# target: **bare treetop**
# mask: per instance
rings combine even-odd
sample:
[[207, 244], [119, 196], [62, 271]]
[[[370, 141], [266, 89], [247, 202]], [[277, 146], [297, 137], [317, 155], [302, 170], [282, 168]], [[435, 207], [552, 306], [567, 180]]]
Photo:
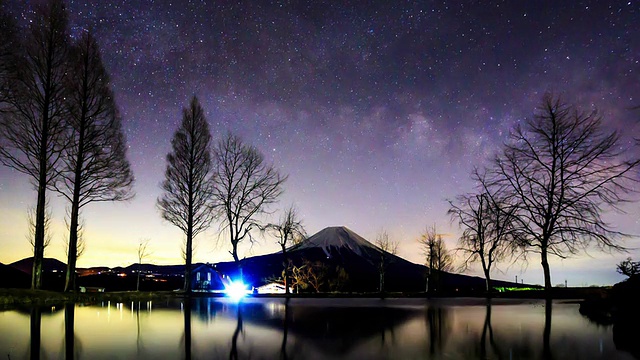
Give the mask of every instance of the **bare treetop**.
[[251, 230], [259, 227], [258, 216], [267, 212], [268, 206], [276, 202], [283, 191], [282, 186], [287, 177], [282, 175], [273, 167], [265, 163], [264, 158], [257, 148], [243, 143], [240, 138], [229, 133], [219, 141], [214, 150], [216, 166], [215, 171], [217, 183], [214, 198], [214, 202], [222, 219], [222, 231], [228, 231], [232, 247], [231, 253], [235, 261], [238, 262], [237, 247], [240, 242], [247, 238], [252, 242]]
[[[162, 197], [158, 198], [158, 206], [161, 210], [163, 218], [179, 228], [186, 234], [191, 230], [193, 238], [208, 228], [213, 220], [210, 201], [214, 192], [214, 186], [212, 174], [213, 166], [210, 148], [212, 139], [209, 126], [199, 101], [194, 96], [188, 108], [183, 109], [182, 125], [177, 129], [171, 141], [172, 150], [167, 156], [167, 166], [164, 180], [161, 186], [164, 192]], [[191, 211], [192, 219], [188, 218]]]
[[277, 237], [277, 241], [282, 250], [283, 258], [283, 275], [285, 286], [285, 293], [289, 295], [290, 279], [290, 274], [291, 266], [287, 251], [288, 247], [298, 244], [304, 240], [307, 235], [297, 210], [293, 204], [285, 210], [278, 223], [272, 224], [267, 224], [262, 230], [275, 233]]
[[53, 0], [44, 5], [37, 6], [36, 13], [37, 18], [29, 24], [29, 37], [14, 56], [16, 64], [11, 69], [9, 92], [11, 111], [0, 119], [3, 130], [3, 140], [0, 147], [0, 159], [4, 164], [30, 176], [35, 186], [50, 186], [58, 175], [55, 166], [59, 159], [64, 146], [64, 136], [66, 110], [63, 104], [65, 95], [64, 84], [68, 47], [67, 38], [67, 14], [62, 0]]
[[[486, 280], [486, 291], [489, 296], [492, 289], [491, 282], [491, 271], [494, 267], [495, 263], [505, 260], [514, 256], [518, 248], [513, 229], [513, 218], [516, 208], [508, 205], [501, 198], [501, 194], [492, 194], [483, 192], [478, 194], [468, 194], [460, 195], [453, 201], [449, 200], [450, 208], [448, 212], [452, 218], [463, 230], [462, 234], [458, 240], [459, 247], [455, 250], [464, 254], [461, 270], [465, 271], [471, 263], [477, 262], [481, 264]], [[480, 176], [476, 170], [474, 175], [480, 183], [484, 183], [484, 177]]]
[[278, 223], [265, 225], [263, 230], [273, 232], [277, 235], [277, 242], [281, 247], [284, 253], [289, 246], [298, 244], [304, 240], [307, 235], [299, 215], [297, 208], [293, 205], [291, 205], [283, 212]]
[[398, 242], [391, 240], [389, 235], [387, 231], [383, 229], [377, 235], [375, 241], [375, 245], [379, 248], [380, 252], [380, 258], [377, 266], [379, 274], [379, 292], [382, 293], [385, 291], [385, 276], [388, 268], [390, 264], [394, 261], [398, 251]]
[[509, 204], [516, 207], [515, 225], [522, 236], [525, 251], [541, 252], [543, 268], [545, 272], [545, 287], [551, 287], [547, 253], [563, 258], [586, 248], [591, 243], [603, 249], [623, 250], [623, 246], [616, 241], [626, 235], [616, 230], [602, 218], [602, 213], [608, 208], [620, 210], [620, 205], [631, 200], [635, 192], [633, 186], [637, 181], [637, 170], [640, 163], [637, 150], [621, 146], [618, 132], [605, 130], [601, 117], [595, 112], [584, 112], [563, 102], [557, 97], [547, 94], [533, 117], [513, 131], [502, 155], [498, 156], [488, 174], [489, 179], [486, 185], [494, 191], [504, 193]]
[[69, 201], [73, 201], [74, 191], [78, 183], [78, 204], [80, 208], [91, 202], [130, 200], [134, 195], [132, 188], [134, 180], [126, 154], [126, 140], [122, 129], [121, 120], [109, 82], [109, 76], [102, 63], [99, 47], [94, 37], [86, 32], [70, 50], [70, 66], [69, 73], [74, 75], [67, 80], [68, 90], [66, 101], [68, 115], [68, 137], [63, 159], [64, 166], [60, 174], [62, 182], [57, 188]]

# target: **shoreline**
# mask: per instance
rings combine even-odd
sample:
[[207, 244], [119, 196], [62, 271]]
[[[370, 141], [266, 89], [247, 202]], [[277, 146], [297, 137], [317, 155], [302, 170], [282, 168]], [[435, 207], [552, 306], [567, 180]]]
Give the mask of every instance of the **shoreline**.
[[[45, 290], [17, 289], [7, 288], [9, 289], [0, 289], [0, 310], [6, 310], [22, 306], [40, 306], [70, 303], [95, 303], [103, 301], [114, 301], [118, 302], [160, 300], [183, 299], [189, 297], [182, 291], [122, 291], [112, 292], [68, 293]], [[428, 295], [424, 292], [418, 293], [395, 293], [391, 292], [382, 294], [378, 293], [309, 293], [284, 295], [286, 294], [252, 294], [247, 298], [302, 299], [406, 299], [413, 298], [429, 300], [434, 300], [447, 298], [466, 299], [489, 299], [482, 293], [445, 293]], [[568, 288], [566, 289], [553, 289], [550, 299], [555, 300], [565, 300], [571, 302], [580, 303], [588, 299], [608, 297], [609, 288]], [[528, 290], [524, 291], [518, 291], [494, 293], [490, 299], [499, 301], [503, 299], [538, 300], [543, 300], [547, 298], [547, 294], [543, 291], [537, 290]], [[218, 298], [226, 295], [218, 293], [211, 293], [193, 292], [190, 297], [196, 299], [201, 298]]]

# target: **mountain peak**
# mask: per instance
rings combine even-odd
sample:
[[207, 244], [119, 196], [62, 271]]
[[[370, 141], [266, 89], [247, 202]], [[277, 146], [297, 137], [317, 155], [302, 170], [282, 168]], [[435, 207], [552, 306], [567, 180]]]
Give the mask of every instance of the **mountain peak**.
[[330, 248], [334, 247], [338, 249], [342, 248], [346, 248], [361, 256], [366, 249], [380, 251], [377, 247], [356, 233], [344, 226], [335, 226], [333, 227], [328, 227], [318, 232], [295, 247], [295, 250], [311, 248], [322, 248], [325, 253], [330, 257]]

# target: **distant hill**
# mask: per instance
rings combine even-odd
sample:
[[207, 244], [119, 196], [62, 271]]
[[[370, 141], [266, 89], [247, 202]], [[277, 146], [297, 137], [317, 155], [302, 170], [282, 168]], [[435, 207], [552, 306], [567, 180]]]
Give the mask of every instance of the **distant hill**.
[[11, 266], [0, 263], [0, 288], [29, 288], [31, 279], [30, 275]]
[[[52, 272], [54, 271], [58, 272], [62, 272], [66, 271], [66, 264], [54, 258], [43, 258], [43, 270], [48, 272]], [[10, 264], [8, 265], [26, 273], [30, 276], [32, 272], [33, 266], [33, 257], [28, 257]]]
[[[320, 231], [299, 244], [288, 248], [288, 257], [297, 266], [301, 266], [305, 260], [313, 262], [321, 262], [331, 271], [339, 266], [348, 274], [348, 282], [344, 289], [348, 291], [365, 292], [374, 292], [378, 290], [379, 280], [378, 264], [383, 251], [379, 248], [351, 230], [345, 227], [329, 227]], [[427, 267], [387, 253], [392, 260], [385, 274], [385, 285], [386, 291], [395, 292], [417, 292], [425, 290], [426, 282]], [[267, 279], [281, 276], [283, 265], [283, 255], [280, 252], [276, 253], [243, 259], [242, 264], [244, 280], [254, 286], [261, 285]], [[483, 291], [485, 284], [485, 278], [449, 273], [441, 273], [441, 290], [452, 291]], [[237, 274], [235, 262], [224, 262], [215, 265], [222, 273]], [[493, 286], [523, 286], [511, 282], [495, 281]]]
[[[340, 291], [353, 292], [377, 292], [379, 285], [378, 264], [381, 258], [382, 250], [346, 227], [329, 227], [320, 231], [299, 244], [293, 246], [288, 249], [289, 259], [297, 266], [302, 266], [305, 262], [322, 263], [328, 279], [335, 280], [338, 269], [342, 269], [348, 276]], [[413, 263], [395, 255], [386, 253], [392, 260], [387, 269], [385, 276], [385, 290], [389, 292], [425, 292], [427, 266]], [[99, 276], [107, 276], [119, 273], [134, 274], [139, 268], [141, 272], [154, 274], [168, 278], [184, 275], [184, 264], [176, 265], [133, 264], [126, 267], [98, 267], [77, 269], [83, 283], [87, 281], [87, 286], [94, 286]], [[259, 286], [272, 279], [281, 277], [283, 266], [283, 257], [281, 251], [271, 254], [256, 256], [241, 260], [245, 282], [252, 286]], [[449, 273], [441, 273], [440, 290], [452, 293], [483, 292], [485, 285], [485, 279], [480, 277]], [[55, 289], [62, 288], [64, 273], [67, 265], [55, 259], [45, 257], [43, 267], [49, 278], [44, 284]], [[27, 258], [13, 263], [8, 266], [27, 274], [29, 278], [32, 268], [33, 258]], [[235, 262], [222, 262], [214, 265], [220, 272], [235, 277], [239, 274]], [[526, 287], [530, 285], [494, 280], [492, 284], [496, 287]], [[330, 290], [327, 283], [324, 290]], [[194, 268], [201, 263], [193, 264]], [[106, 272], [110, 274], [97, 275]], [[109, 284], [110, 289], [115, 287]], [[30, 279], [26, 283], [30, 285]]]

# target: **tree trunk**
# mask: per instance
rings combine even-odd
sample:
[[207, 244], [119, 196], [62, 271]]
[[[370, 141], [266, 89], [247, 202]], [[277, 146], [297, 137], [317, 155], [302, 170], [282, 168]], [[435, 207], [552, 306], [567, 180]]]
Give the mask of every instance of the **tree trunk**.
[[381, 270], [379, 275], [379, 290], [381, 294], [384, 293], [384, 277], [385, 275], [384, 270]]
[[[83, 100], [78, 132], [78, 150], [74, 172], [74, 177], [72, 201], [71, 207], [72, 207], [70, 223], [70, 231], [68, 249], [68, 256], [65, 287], [64, 292], [75, 291], [75, 275], [78, 252], [78, 224], [80, 201], [80, 191], [83, 184], [82, 174], [84, 163], [85, 130], [85, 123], [87, 120], [87, 102]], [[87, 97], [87, 77], [88, 55], [85, 55], [85, 72], [83, 78], [83, 99]]]
[[547, 249], [546, 247], [542, 247], [541, 252], [541, 264], [543, 269], [544, 275], [544, 279], [545, 293], [547, 298], [549, 298], [552, 289], [550, 271], [550, 266], [549, 268]]
[[35, 235], [33, 247], [34, 253], [32, 273], [32, 280], [31, 289], [40, 289], [42, 286], [42, 264], [44, 255], [45, 239], [45, 229], [46, 195], [46, 172], [43, 167], [42, 160], [41, 163], [40, 178], [38, 188], [38, 193], [36, 210], [35, 231]]
[[290, 293], [289, 286], [289, 267], [287, 254], [285, 246], [283, 244], [282, 248], [283, 254], [284, 276], [285, 293], [287, 297], [288, 297]]
[[427, 269], [426, 283], [425, 292], [428, 294], [430, 290], [429, 284], [431, 275], [431, 270], [429, 269], [431, 268]]
[[[485, 290], [487, 298], [491, 298], [491, 284], [490, 269], [490, 265], [488, 266], [483, 253], [479, 253], [483, 272], [485, 276]], [[491, 254], [489, 254], [489, 257], [491, 257]]]
[[71, 292], [75, 291], [75, 274], [76, 270], [78, 235], [77, 233], [78, 229], [78, 216], [79, 210], [77, 201], [75, 201], [76, 197], [76, 194], [74, 190], [74, 200], [72, 204], [72, 207], [70, 223], [70, 233], [69, 237], [67, 266], [64, 292]]
[[490, 271], [489, 269], [483, 269], [484, 271], [485, 277], [486, 295], [489, 299], [492, 295], [491, 296], [492, 291]]
[[191, 277], [192, 259], [192, 227], [190, 221], [188, 228], [186, 245], [185, 252], [185, 274], [184, 291], [188, 294], [190, 294], [192, 289]]
[[245, 281], [243, 279], [243, 273], [241, 264], [237, 254], [237, 250], [238, 242], [236, 241], [232, 241], [232, 254], [236, 267], [237, 271], [237, 275], [239, 276], [241, 281]]

